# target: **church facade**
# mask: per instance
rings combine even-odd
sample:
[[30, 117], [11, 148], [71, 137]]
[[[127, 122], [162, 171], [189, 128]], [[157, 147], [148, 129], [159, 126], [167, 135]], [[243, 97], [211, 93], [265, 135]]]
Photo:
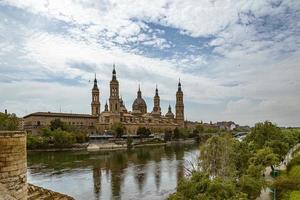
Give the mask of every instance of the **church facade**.
[[117, 123], [121, 123], [125, 130], [125, 134], [135, 134], [139, 127], [145, 127], [150, 129], [154, 133], [163, 133], [166, 129], [172, 130], [178, 127], [184, 127], [184, 111], [183, 92], [181, 86], [180, 80], [179, 79], [178, 88], [176, 94], [175, 116], [172, 112], [172, 107], [169, 105], [167, 114], [162, 114], [160, 105], [160, 101], [159, 92], [157, 86], [154, 92], [153, 103], [153, 108], [149, 112], [146, 103], [142, 96], [142, 92], [139, 87], [137, 92], [137, 96], [132, 105], [132, 110], [128, 111], [124, 104], [123, 100], [124, 99], [120, 98], [119, 85], [115, 68], [113, 65], [112, 77], [110, 84], [110, 91], [109, 102], [105, 104], [103, 112], [100, 110], [101, 106], [100, 102], [101, 94], [98, 86], [96, 76], [94, 80], [94, 85], [92, 89], [92, 93], [91, 112], [92, 116], [98, 117], [98, 121], [96, 124], [97, 132], [104, 133], [111, 130], [112, 126]]

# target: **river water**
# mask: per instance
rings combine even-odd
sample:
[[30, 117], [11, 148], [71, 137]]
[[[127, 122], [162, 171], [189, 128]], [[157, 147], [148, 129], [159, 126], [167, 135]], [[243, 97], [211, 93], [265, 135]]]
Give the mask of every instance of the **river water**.
[[101, 199], [105, 200], [114, 199], [147, 199], [151, 200], [160, 199], [164, 199], [176, 190], [177, 182], [187, 172], [186, 169], [191, 167], [191, 163], [196, 162], [199, 152], [198, 145], [173, 145], [169, 146], [164, 146], [137, 148], [129, 151], [97, 152], [88, 152], [84, 151], [76, 152], [28, 152], [28, 182], [46, 188], [69, 195], [79, 200], [96, 200]]

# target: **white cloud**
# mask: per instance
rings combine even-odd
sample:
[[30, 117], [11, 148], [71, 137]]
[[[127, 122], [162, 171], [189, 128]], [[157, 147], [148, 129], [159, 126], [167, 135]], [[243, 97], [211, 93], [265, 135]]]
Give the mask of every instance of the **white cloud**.
[[[17, 71], [21, 71], [19, 66], [23, 64], [25, 69], [19, 74], [6, 73], [0, 76], [2, 82], [15, 80], [20, 77], [20, 82], [0, 84], [0, 93], [7, 93], [7, 99], [1, 99], [1, 106], [6, 106], [10, 109], [23, 114], [25, 108], [31, 111], [40, 110], [55, 110], [60, 103], [70, 111], [89, 112], [89, 86], [87, 82], [93, 75], [82, 67], [72, 67], [71, 63], [83, 63], [95, 67], [99, 78], [103, 105], [108, 96], [108, 82], [111, 77], [111, 64], [116, 64], [122, 94], [129, 109], [135, 95], [138, 82], [142, 83], [143, 95], [152, 99], [155, 83], [158, 84], [162, 100], [173, 102], [178, 78], [182, 79], [186, 103], [200, 106], [193, 108], [186, 106], [189, 119], [199, 120], [202, 118], [208, 120], [233, 120], [245, 124], [268, 119], [273, 120], [282, 125], [299, 125], [300, 74], [299, 61], [299, 23], [296, 17], [291, 17], [285, 20], [286, 29], [276, 29], [260, 33], [259, 26], [251, 24], [253, 19], [247, 13], [256, 17], [283, 15], [287, 7], [300, 8], [299, 2], [285, 0], [280, 6], [272, 6], [273, 1], [222, 0], [216, 1], [204, 0], [200, 1], [186, 0], [169, 1], [165, 0], [141, 1], [128, 0], [104, 1], [21, 1], [3, 1], [0, 5], [8, 4], [48, 18], [49, 22], [53, 20], [62, 20], [71, 26], [66, 33], [62, 34], [32, 29], [10, 19], [6, 22], [0, 21], [0, 47], [7, 47], [0, 50], [0, 68], [10, 66]], [[193, 43], [185, 52], [177, 54], [170, 58], [156, 57], [146, 57], [141, 50], [131, 48], [130, 43], [149, 45], [156, 48], [158, 52], [176, 46], [177, 41], [173, 44], [164, 36], [165, 31], [147, 26], [148, 22], [178, 29], [184, 34], [194, 37], [207, 36], [216, 38], [203, 47]], [[80, 86], [38, 82], [33, 79], [46, 78], [50, 75], [74, 80], [79, 79]], [[208, 55], [201, 51], [202, 47], [213, 51]], [[21, 61], [16, 67], [13, 60]], [[152, 101], [147, 104], [151, 110]], [[29, 102], [18, 101], [24, 98]], [[236, 24], [240, 19], [242, 24]], [[206, 110], [203, 105], [211, 109]], [[205, 112], [202, 113], [201, 105]]]

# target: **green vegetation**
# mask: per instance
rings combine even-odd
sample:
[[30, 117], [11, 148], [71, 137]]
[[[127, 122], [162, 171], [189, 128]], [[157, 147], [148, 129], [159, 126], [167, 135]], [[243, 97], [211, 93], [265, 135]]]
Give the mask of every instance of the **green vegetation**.
[[280, 173], [282, 174], [278, 177], [277, 177], [275, 182], [273, 183], [273, 187], [275, 188], [277, 192], [277, 196], [279, 199], [288, 200], [299, 199], [300, 195], [300, 154], [298, 154], [298, 155], [294, 157], [290, 163], [288, 164], [286, 172]]
[[[287, 153], [292, 146], [299, 142], [299, 132], [294, 130], [282, 130], [270, 122], [257, 123], [255, 126], [242, 142], [233, 138], [231, 134], [223, 134], [210, 137], [200, 148], [199, 167], [200, 171], [192, 171], [189, 177], [183, 179], [179, 182], [176, 193], [172, 194], [168, 199], [179, 199], [183, 200], [188, 199], [242, 199], [256, 199], [260, 194], [261, 189], [266, 186], [263, 175], [265, 168], [269, 166], [273, 169]], [[298, 167], [290, 171], [294, 177], [292, 181], [286, 179], [282, 180], [283, 184], [278, 185], [290, 187], [300, 186]], [[199, 126], [196, 132], [205, 131]], [[180, 134], [179, 129], [175, 134]], [[293, 193], [295, 197], [299, 193]], [[290, 163], [297, 163], [296, 160]]]
[[18, 127], [19, 121], [15, 114], [14, 113], [10, 114], [0, 113], [0, 130], [10, 130], [8, 131], [18, 130]]
[[42, 130], [42, 134], [40, 135], [32, 135], [28, 134], [27, 137], [27, 148], [31, 149], [44, 148], [54, 148], [71, 147], [73, 144], [78, 143], [82, 143], [87, 142], [88, 139], [86, 134], [81, 132], [75, 131], [74, 131], [72, 127], [62, 122], [58, 119], [52, 121], [50, 127], [48, 128], [43, 128]]
[[150, 136], [151, 134], [151, 133], [150, 129], [149, 129], [145, 127], [139, 127], [137, 131], [137, 135], [141, 137], [139, 138], [146, 138]]
[[124, 134], [125, 131], [123, 125], [120, 123], [115, 123], [112, 125], [112, 129], [111, 127], [113, 135], [117, 138], [121, 138]]

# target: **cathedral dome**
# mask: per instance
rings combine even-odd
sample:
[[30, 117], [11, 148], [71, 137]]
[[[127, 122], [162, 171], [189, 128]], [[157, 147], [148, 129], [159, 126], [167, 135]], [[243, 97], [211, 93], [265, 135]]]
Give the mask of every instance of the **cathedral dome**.
[[137, 93], [137, 97], [134, 101], [132, 105], [132, 110], [135, 111], [139, 111], [143, 114], [147, 113], [147, 106], [145, 101], [142, 97], [140, 89], [140, 87]]

